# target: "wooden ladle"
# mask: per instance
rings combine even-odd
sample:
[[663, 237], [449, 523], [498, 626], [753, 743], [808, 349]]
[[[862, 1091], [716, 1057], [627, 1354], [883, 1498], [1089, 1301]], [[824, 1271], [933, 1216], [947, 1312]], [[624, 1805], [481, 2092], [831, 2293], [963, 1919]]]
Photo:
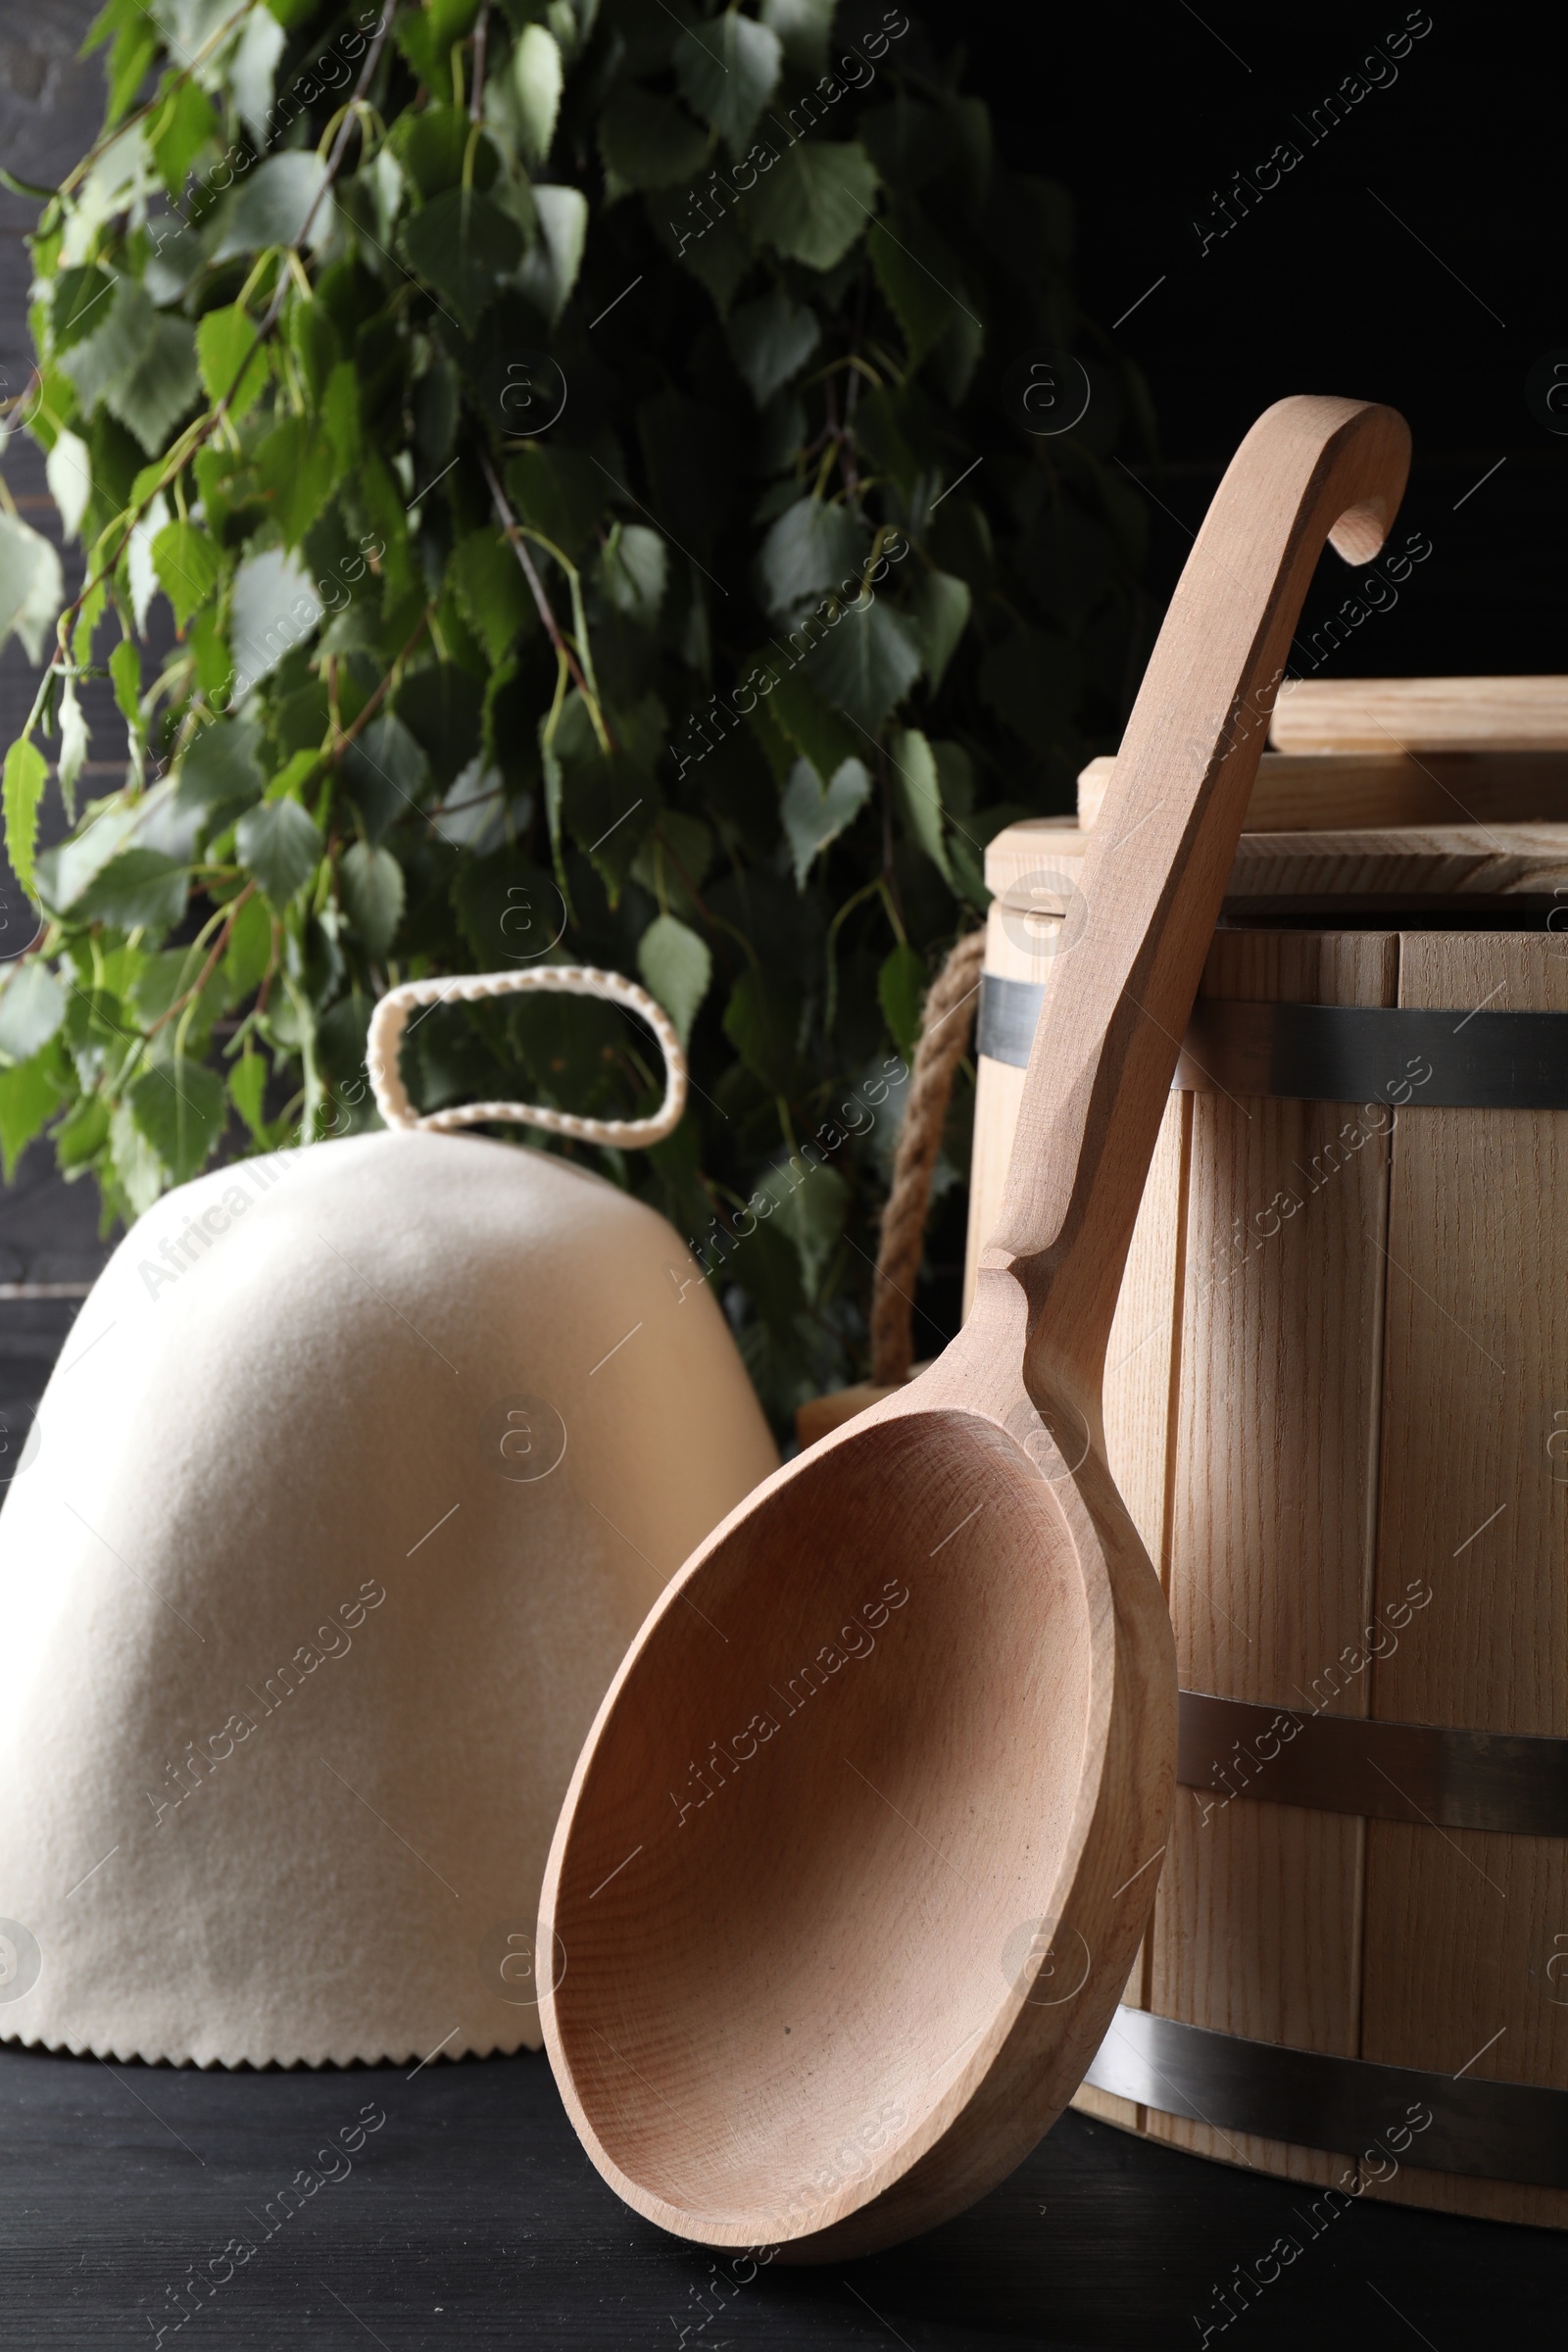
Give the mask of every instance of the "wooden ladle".
[[568, 1789], [543, 1884], [539, 1951], [552, 1954], [544, 2034], [567, 2111], [595, 2165], [627, 2204], [668, 2230], [716, 2248], [774, 2243], [797, 2261], [863, 2254], [962, 2210], [1019, 2163], [1071, 2096], [1106, 2029], [1145, 1927], [1166, 1836], [1174, 1781], [1176, 1679], [1162, 1592], [1106, 1468], [1100, 1400], [1104, 1351], [1141, 1193], [1303, 595], [1326, 535], [1350, 562], [1374, 557], [1404, 488], [1408, 428], [1386, 407], [1300, 396], [1267, 411], [1240, 445], [1190, 555], [1127, 727], [1034, 1042], [1002, 1217], [963, 1332], [922, 1377], [765, 1481], [689, 1560], [650, 1615], [602, 1705]]

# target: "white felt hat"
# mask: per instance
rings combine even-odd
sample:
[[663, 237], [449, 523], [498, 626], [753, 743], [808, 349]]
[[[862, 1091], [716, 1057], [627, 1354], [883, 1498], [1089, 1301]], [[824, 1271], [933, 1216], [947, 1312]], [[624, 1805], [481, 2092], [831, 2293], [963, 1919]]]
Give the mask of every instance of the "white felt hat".
[[[0, 2036], [77, 2051], [209, 2063], [376, 2060], [539, 2047], [538, 1974], [563, 1962], [532, 1951], [539, 1884], [559, 1804], [599, 1698], [662, 1583], [777, 1458], [722, 1315], [668, 1224], [606, 1181], [552, 1154], [458, 1134], [391, 1131], [218, 1169], [163, 1199], [124, 1238], [74, 1326], [0, 1515]], [[678, 1044], [656, 1006], [617, 977], [551, 969], [507, 984], [585, 987], [638, 1004], [672, 1058], [662, 1116], [613, 1130], [622, 1143], [668, 1131], [683, 1092]], [[411, 1121], [389, 1046], [423, 983], [379, 1007], [370, 1062], [384, 1112]], [[531, 1112], [537, 1123], [604, 1135], [590, 1123]], [[518, 1105], [475, 1105], [466, 1116], [521, 1116]]]

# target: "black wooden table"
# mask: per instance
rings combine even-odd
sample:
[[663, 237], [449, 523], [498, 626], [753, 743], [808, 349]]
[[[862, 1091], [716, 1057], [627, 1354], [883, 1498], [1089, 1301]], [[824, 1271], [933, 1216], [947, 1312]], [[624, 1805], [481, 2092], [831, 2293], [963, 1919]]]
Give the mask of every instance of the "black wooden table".
[[[1292, 2347], [1561, 2345], [1568, 2289], [1568, 2241], [1553, 2234], [1358, 2204], [1312, 2237], [1299, 2188], [1162, 2150], [1069, 2113], [1012, 2180], [966, 2215], [906, 2247], [858, 2263], [806, 2271], [707, 2255], [631, 2217], [593, 2172], [569, 2129], [543, 2057], [321, 2072], [199, 2072], [0, 2050], [0, 2336], [10, 2348], [180, 2346], [180, 2352], [465, 2347], [769, 2352], [776, 2348], [1137, 2347], [1137, 2352], [1210, 2342]], [[1303, 2249], [1228, 2328], [1217, 2326], [1214, 2292], [1285, 2235]]]

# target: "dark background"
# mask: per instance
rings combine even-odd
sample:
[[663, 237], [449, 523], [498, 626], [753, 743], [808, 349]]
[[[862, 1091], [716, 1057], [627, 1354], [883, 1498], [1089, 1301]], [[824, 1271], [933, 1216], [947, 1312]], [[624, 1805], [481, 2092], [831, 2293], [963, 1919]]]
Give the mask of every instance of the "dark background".
[[[1389, 4], [1337, 10], [1250, 8], [1203, 0], [1202, 21], [1180, 0], [1147, 8], [1035, 6], [1032, 0], [935, 0], [921, 12], [943, 38], [967, 45], [972, 80], [989, 101], [1005, 160], [1062, 180], [1077, 204], [1080, 303], [1146, 373], [1159, 429], [1160, 463], [1137, 467], [1157, 507], [1148, 588], [1162, 607], [1218, 475], [1253, 417], [1288, 393], [1324, 392], [1390, 402], [1411, 422], [1415, 460], [1400, 528], [1424, 528], [1434, 547], [1394, 612], [1372, 618], [1320, 674], [1537, 673], [1568, 668], [1568, 445], [1531, 416], [1524, 382], [1535, 361], [1568, 343], [1562, 238], [1563, 46], [1559, 17], [1523, 9], [1435, 6], [1392, 85], [1373, 90], [1314, 147], [1300, 123], [1383, 37], [1430, 12]], [[1223, 224], [1214, 200], [1287, 139], [1303, 159], [1202, 255], [1192, 222]], [[1307, 619], [1344, 597], [1354, 576], [1327, 557]]]
[[[1526, 372], [1568, 339], [1562, 272], [1562, 38], [1544, 14], [1443, 5], [1396, 73], [1313, 148], [1298, 123], [1406, 14], [1397, 6], [1331, 14], [1190, 6], [1048, 8], [1032, 0], [936, 0], [920, 12], [942, 42], [963, 42], [1009, 163], [1063, 180], [1077, 202], [1083, 308], [1146, 371], [1158, 423], [1158, 454], [1133, 463], [1155, 513], [1146, 591], [1154, 623], [1219, 473], [1254, 415], [1283, 394], [1313, 389], [1389, 400], [1410, 418], [1417, 452], [1404, 516], [1434, 547], [1392, 612], [1370, 618], [1319, 675], [1563, 670], [1568, 452], [1526, 406]], [[355, 2077], [203, 2075], [0, 2053], [0, 2291], [19, 2346], [147, 2342], [166, 2292], [316, 2147], [315, 2133], [374, 2089], [391, 2119], [369, 2161], [182, 2336], [204, 2345], [675, 2344], [709, 2272], [705, 2258], [629, 2220], [584, 2163], [538, 2059]], [[1157, 2346], [1197, 2343], [1212, 2288], [1291, 2225], [1289, 2186], [1163, 2152], [1069, 2115], [1004, 2190], [918, 2244], [838, 2275], [767, 2273], [692, 2345]], [[1218, 2341], [1308, 2347], [1560, 2343], [1568, 2250], [1557, 2236], [1363, 2206]], [[72, 61], [92, 10], [80, 0], [0, 0], [0, 160], [23, 177], [53, 180], [86, 148], [99, 119], [99, 71]], [[66, 1195], [38, 1159], [0, 1205], [0, 1284], [85, 1286], [100, 1259], [87, 1187]], [[74, 1301], [0, 1297], [0, 1401], [36, 1396]], [[0, 368], [24, 381], [27, 205], [0, 193]], [[1191, 221], [1213, 220], [1216, 195], [1289, 137], [1302, 162], [1201, 257]], [[55, 529], [37, 453], [19, 441], [5, 454], [5, 476], [30, 521]], [[0, 657], [0, 742], [17, 733], [31, 690], [16, 645]], [[1328, 557], [1306, 626], [1350, 584]]]

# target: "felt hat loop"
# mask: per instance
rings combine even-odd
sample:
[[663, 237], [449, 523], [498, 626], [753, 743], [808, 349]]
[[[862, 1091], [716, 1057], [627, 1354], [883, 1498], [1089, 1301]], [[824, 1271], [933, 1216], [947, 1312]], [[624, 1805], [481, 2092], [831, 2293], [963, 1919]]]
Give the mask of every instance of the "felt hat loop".
[[[369, 1023], [367, 1064], [378, 1112], [389, 1130], [449, 1132], [465, 1126], [502, 1122], [527, 1125], [575, 1140], [615, 1147], [649, 1147], [666, 1138], [679, 1123], [687, 1097], [687, 1064], [680, 1039], [667, 1014], [652, 996], [619, 973], [586, 966], [541, 965], [531, 970], [413, 981], [394, 988], [378, 1001]], [[633, 1120], [604, 1120], [508, 1101], [471, 1102], [421, 1115], [413, 1108], [399, 1069], [399, 1050], [411, 1010], [442, 1003], [468, 1002], [536, 990], [606, 1000], [639, 1015], [655, 1033], [665, 1062], [666, 1082], [662, 1103], [652, 1116]]]

